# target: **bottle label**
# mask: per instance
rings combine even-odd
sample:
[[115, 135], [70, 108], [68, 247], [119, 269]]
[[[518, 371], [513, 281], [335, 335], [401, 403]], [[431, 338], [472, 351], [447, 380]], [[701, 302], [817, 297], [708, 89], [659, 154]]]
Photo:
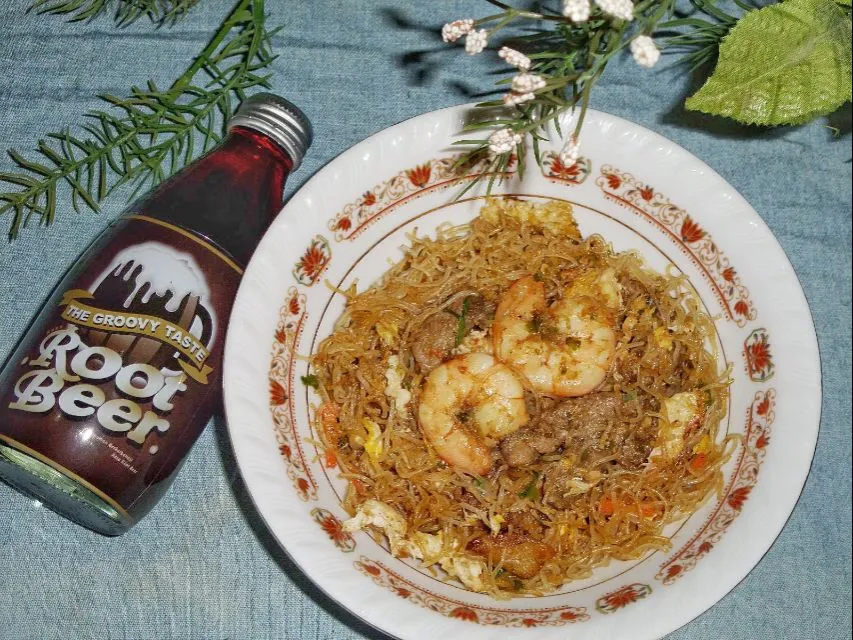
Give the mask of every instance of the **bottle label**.
[[0, 411], [0, 438], [83, 483], [124, 515], [151, 486], [171, 476], [202, 430], [217, 401], [225, 327], [242, 270], [215, 247], [187, 231], [145, 216], [132, 216], [117, 223], [120, 228], [104, 234], [86, 254], [85, 264], [69, 272], [3, 372]]

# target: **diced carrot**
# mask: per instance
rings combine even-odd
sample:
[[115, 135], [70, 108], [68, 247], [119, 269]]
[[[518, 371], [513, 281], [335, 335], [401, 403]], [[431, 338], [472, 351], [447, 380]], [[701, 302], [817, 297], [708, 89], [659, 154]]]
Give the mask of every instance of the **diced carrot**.
[[324, 427], [337, 420], [338, 414], [338, 409], [334, 402], [328, 401], [320, 406], [317, 411], [317, 414], [321, 423]]
[[364, 482], [357, 478], [353, 478], [351, 481], [357, 493], [362, 496], [366, 495], [367, 491]]
[[641, 502], [638, 509], [635, 502], [625, 502], [617, 503], [612, 499], [608, 497], [603, 497], [599, 503], [598, 509], [601, 514], [605, 516], [611, 516], [618, 512], [625, 513], [638, 513], [643, 517], [654, 517], [660, 513], [660, 505], [656, 502]]
[[699, 471], [703, 469], [706, 465], [707, 461], [707, 455], [704, 453], [700, 453], [692, 459], [690, 463], [690, 467], [695, 471]]
[[640, 508], [640, 512], [643, 517], [653, 517], [659, 513], [659, 505], [656, 503], [642, 503]]
[[325, 466], [328, 468], [334, 468], [337, 464], [337, 456], [334, 450], [330, 449], [325, 451]]
[[340, 426], [338, 423], [338, 417], [339, 411], [337, 405], [330, 400], [319, 407], [316, 414], [324, 433], [326, 441], [330, 446], [337, 447], [341, 434]]

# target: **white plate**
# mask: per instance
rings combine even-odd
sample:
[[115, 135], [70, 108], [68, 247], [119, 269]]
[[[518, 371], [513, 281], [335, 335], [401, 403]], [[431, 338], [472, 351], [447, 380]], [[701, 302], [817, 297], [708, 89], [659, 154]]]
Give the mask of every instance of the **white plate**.
[[380, 132], [342, 154], [311, 179], [290, 201], [269, 229], [245, 273], [232, 314], [225, 352], [224, 390], [229, 429], [239, 466], [257, 507], [274, 536], [304, 572], [333, 599], [374, 626], [401, 638], [485, 637], [602, 639], [657, 638], [679, 627], [717, 602], [749, 572], [770, 546], [793, 509], [807, 475], [817, 438], [821, 392], [817, 343], [808, 307], [794, 272], [772, 234], [749, 204], [713, 170], [673, 143], [635, 124], [591, 110], [581, 138], [584, 157], [569, 169], [554, 158], [561, 141], [553, 135], [544, 173], [531, 161], [523, 181], [513, 174], [497, 191], [572, 201], [583, 234], [602, 233], [618, 250], [635, 248], [658, 270], [670, 264], [687, 274], [715, 321], [719, 340], [734, 376], [727, 430], [744, 434], [744, 442], [725, 469], [725, 498], [710, 501], [687, 521], [667, 528], [673, 547], [635, 562], [616, 562], [595, 572], [593, 579], [568, 584], [553, 596], [497, 601], [436, 579], [413, 563], [396, 559], [365, 534], [343, 534], [339, 522], [347, 517], [338, 500], [343, 486], [334, 469], [326, 469], [314, 446], [308, 413], [317, 399], [299, 380], [308, 371], [305, 357], [329, 331], [344, 302], [323, 283], [369, 285], [398, 257], [408, 231], [431, 232], [440, 222], [470, 220], [482, 203], [475, 188], [457, 203], [452, 199], [465, 182], [449, 172], [454, 150], [448, 147], [460, 130], [467, 106], [427, 113]]

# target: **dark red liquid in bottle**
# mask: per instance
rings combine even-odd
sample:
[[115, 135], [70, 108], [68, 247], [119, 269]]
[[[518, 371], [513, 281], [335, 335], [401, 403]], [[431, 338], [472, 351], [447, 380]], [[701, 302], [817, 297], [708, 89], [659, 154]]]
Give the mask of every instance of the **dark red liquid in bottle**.
[[245, 265], [262, 235], [282, 206], [282, 194], [286, 178], [292, 169], [294, 163], [284, 150], [263, 134], [244, 127], [234, 127], [218, 150], [200, 159], [140, 201], [133, 207], [136, 211], [193, 231], [217, 245], [240, 265]]
[[0, 477], [67, 517], [106, 535], [121, 534], [147, 513], [166, 490], [219, 402], [222, 356], [227, 323], [242, 272], [257, 243], [281, 207], [284, 182], [310, 143], [310, 126], [295, 106], [265, 93], [249, 99], [238, 111], [223, 143], [131, 206], [126, 214], [105, 230], [73, 265], [0, 372]]

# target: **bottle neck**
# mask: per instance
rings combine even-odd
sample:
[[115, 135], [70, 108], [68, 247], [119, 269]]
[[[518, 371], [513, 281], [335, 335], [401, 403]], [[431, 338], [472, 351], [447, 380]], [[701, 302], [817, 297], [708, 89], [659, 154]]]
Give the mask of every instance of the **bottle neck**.
[[134, 205], [132, 212], [160, 219], [195, 232], [217, 245], [242, 265], [247, 263], [255, 247], [272, 220], [281, 209], [284, 184], [293, 166], [292, 160], [284, 150], [264, 134], [242, 127], [234, 127], [219, 146], [184, 169]]
[[280, 166], [284, 173], [283, 179], [293, 170], [293, 161], [284, 149], [263, 133], [242, 126], [232, 127], [219, 147], [213, 151], [221, 155], [223, 162], [232, 162], [235, 170], [241, 171], [248, 167], [256, 166], [271, 163]]

